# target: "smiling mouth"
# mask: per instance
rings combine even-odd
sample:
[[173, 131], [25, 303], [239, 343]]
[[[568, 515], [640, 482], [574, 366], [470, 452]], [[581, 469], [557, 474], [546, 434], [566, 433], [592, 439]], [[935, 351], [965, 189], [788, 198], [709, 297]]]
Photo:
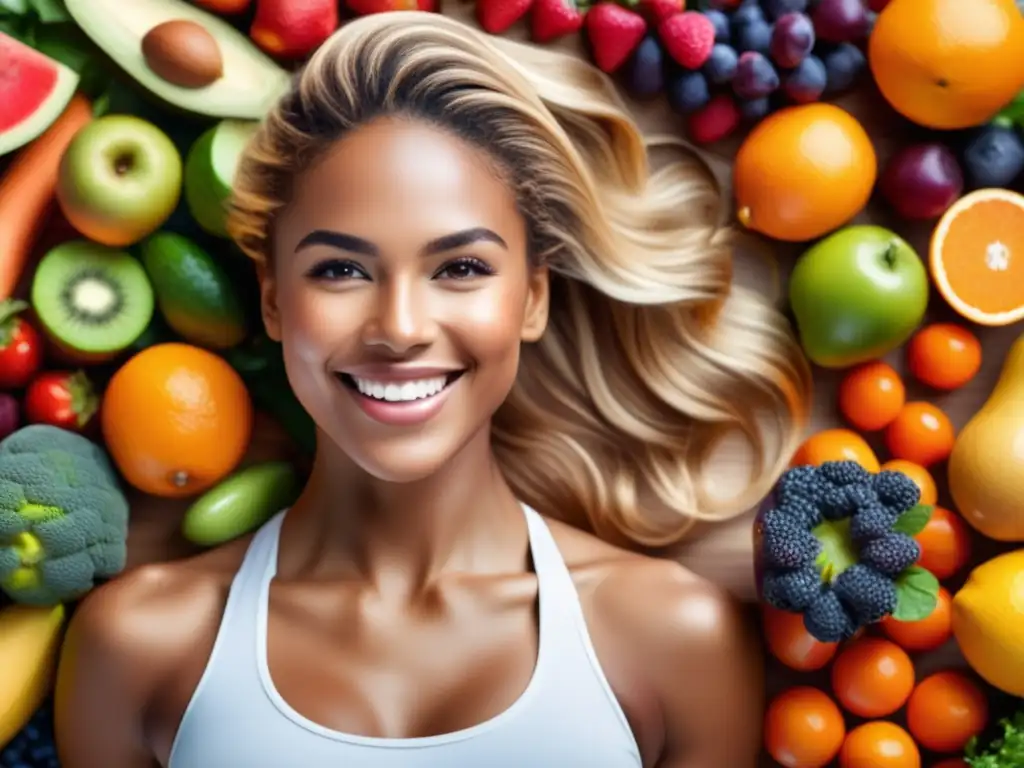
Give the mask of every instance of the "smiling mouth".
[[464, 369], [442, 375], [420, 379], [399, 381], [386, 381], [357, 377], [344, 373], [335, 374], [342, 384], [360, 396], [370, 400], [396, 404], [421, 402], [435, 397], [443, 392], [464, 374]]

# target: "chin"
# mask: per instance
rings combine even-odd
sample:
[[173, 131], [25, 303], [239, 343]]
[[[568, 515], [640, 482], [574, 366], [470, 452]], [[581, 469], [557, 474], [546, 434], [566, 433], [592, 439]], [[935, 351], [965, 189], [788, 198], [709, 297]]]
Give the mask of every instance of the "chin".
[[337, 442], [338, 447], [358, 466], [369, 475], [383, 482], [398, 484], [411, 483], [426, 479], [443, 469], [458, 452], [460, 447], [449, 437], [438, 435], [410, 435], [389, 440], [365, 440], [355, 441], [350, 438]]

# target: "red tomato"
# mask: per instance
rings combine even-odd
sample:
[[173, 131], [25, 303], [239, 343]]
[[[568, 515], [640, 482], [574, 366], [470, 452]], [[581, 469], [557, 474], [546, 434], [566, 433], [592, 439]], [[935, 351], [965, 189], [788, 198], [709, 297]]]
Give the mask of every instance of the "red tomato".
[[0, 390], [20, 389], [26, 386], [42, 365], [43, 353], [43, 346], [38, 332], [19, 315], [27, 306], [24, 302], [16, 301], [0, 302]]
[[48, 372], [41, 374], [30, 383], [26, 392], [24, 406], [26, 421], [30, 423], [46, 424], [73, 431], [81, 431], [87, 427], [98, 409], [99, 400], [90, 382], [84, 372]]

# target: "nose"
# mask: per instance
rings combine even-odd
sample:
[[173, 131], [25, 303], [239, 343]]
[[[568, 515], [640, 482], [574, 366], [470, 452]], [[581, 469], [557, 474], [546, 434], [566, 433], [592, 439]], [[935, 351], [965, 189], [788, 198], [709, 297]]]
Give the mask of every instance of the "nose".
[[382, 347], [394, 354], [404, 354], [433, 342], [436, 334], [436, 325], [430, 311], [428, 298], [414, 280], [391, 279], [381, 282], [375, 296], [373, 309], [364, 329], [363, 339], [366, 346]]

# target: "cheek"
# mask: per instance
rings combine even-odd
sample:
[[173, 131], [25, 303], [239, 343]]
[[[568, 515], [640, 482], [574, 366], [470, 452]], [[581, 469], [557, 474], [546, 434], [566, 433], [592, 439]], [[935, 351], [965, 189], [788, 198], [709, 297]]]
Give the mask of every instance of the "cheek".
[[[449, 335], [476, 363], [482, 374], [503, 378], [514, 376], [518, 363], [518, 355], [524, 311], [525, 296], [517, 284], [496, 280], [494, 287], [461, 296], [448, 296], [447, 301], [450, 308], [448, 320], [445, 325]], [[460, 307], [456, 318], [451, 311], [456, 307]]]

